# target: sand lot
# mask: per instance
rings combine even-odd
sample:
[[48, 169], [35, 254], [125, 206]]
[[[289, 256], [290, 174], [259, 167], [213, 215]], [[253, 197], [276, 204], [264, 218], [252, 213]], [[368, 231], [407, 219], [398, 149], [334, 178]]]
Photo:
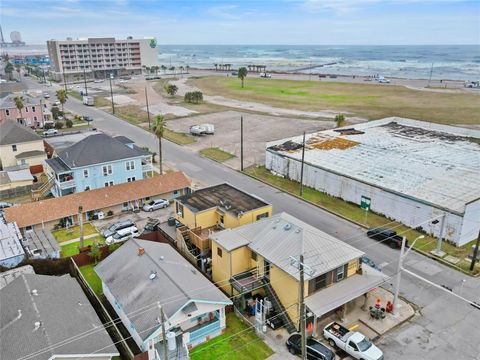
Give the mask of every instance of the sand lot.
[[240, 116], [243, 115], [244, 123], [244, 165], [245, 167], [255, 164], [263, 164], [265, 160], [265, 148], [266, 142], [300, 134], [304, 131], [311, 132], [334, 127], [335, 123], [331, 120], [311, 120], [263, 115], [233, 111], [228, 111], [196, 116], [168, 121], [166, 126], [171, 130], [179, 132], [189, 132], [190, 126], [205, 123], [209, 123], [215, 125], [215, 135], [206, 135], [197, 137], [197, 142], [186, 146], [196, 151], [210, 147], [217, 147], [236, 156], [236, 157], [223, 163], [236, 169], [240, 169]]

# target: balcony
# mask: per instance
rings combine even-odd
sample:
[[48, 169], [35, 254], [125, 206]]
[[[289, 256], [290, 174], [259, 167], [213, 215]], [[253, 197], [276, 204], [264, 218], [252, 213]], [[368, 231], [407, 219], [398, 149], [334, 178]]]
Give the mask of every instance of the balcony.
[[72, 180], [60, 181], [56, 181], [56, 183], [61, 190], [63, 190], [75, 187], [75, 181], [73, 178]]
[[142, 164], [142, 172], [146, 172], [153, 171], [154, 169], [152, 164], [150, 163], [145, 163], [147, 164]]
[[263, 276], [258, 275], [257, 269], [252, 269], [245, 272], [232, 276], [230, 282], [234, 289], [241, 293], [252, 291], [259, 288], [263, 286], [263, 280], [262, 282]]

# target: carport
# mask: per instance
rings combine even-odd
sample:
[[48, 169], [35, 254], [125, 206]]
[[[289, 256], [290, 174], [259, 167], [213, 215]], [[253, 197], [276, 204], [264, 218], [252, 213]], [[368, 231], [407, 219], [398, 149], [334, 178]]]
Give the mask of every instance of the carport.
[[362, 274], [356, 274], [334, 285], [313, 294], [305, 299], [305, 303], [308, 309], [314, 315], [313, 330], [314, 335], [316, 332], [317, 320], [322, 318], [324, 315], [373, 290], [388, 279], [389, 277], [377, 270], [368, 266], [362, 267]]

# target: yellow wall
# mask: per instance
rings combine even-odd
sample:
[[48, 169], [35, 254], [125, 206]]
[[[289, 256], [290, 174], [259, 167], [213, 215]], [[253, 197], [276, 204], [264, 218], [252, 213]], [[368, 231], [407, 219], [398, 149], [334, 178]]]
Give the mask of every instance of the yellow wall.
[[1, 185], [0, 186], [0, 190], [5, 190], [23, 186], [32, 185], [33, 181], [34, 180], [27, 180], [25, 181], [19, 181], [11, 182]]
[[359, 260], [357, 259], [355, 259], [351, 261], [348, 263], [347, 277], [349, 277], [355, 274], [357, 270], [359, 265]]
[[[0, 146], [0, 161], [3, 167], [16, 166], [17, 164], [17, 159], [14, 157], [17, 155], [24, 152], [37, 150], [44, 151], [44, 146], [43, 141], [41, 138], [40, 140], [22, 143], [17, 143], [17, 151], [12, 151], [12, 144]], [[46, 160], [46, 153], [39, 163], [37, 158], [33, 158], [33, 162], [31, 159], [26, 159], [26, 161], [30, 166], [35, 165], [40, 165], [45, 158]]]
[[[231, 279], [230, 264], [230, 254], [223, 248], [214, 241], [212, 241], [212, 278], [215, 283], [221, 282], [220, 284], [216, 284], [219, 286], [225, 291], [232, 296], [231, 287], [229, 281], [225, 281]], [[222, 249], [222, 257], [217, 256], [217, 248]]]

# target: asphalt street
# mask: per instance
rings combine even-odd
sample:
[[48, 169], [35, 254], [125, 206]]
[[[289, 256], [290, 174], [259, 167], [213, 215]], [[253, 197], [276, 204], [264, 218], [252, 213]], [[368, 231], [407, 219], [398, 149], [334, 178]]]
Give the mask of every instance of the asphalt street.
[[[417, 315], [411, 320], [382, 337], [378, 343], [385, 353], [387, 359], [457, 359], [480, 360], [480, 311], [445, 291], [437, 289], [426, 283], [408, 274], [402, 274], [401, 295], [417, 307]], [[368, 238], [364, 229], [325, 211], [213, 161], [202, 157], [187, 148], [163, 140], [164, 161], [170, 163], [193, 179], [199, 179], [201, 183], [210, 185], [227, 182], [272, 204], [276, 213], [284, 211], [360, 249], [390, 276], [396, 272], [399, 252]], [[480, 279], [468, 276], [412, 251], [404, 261], [404, 267], [435, 283], [447, 286], [468, 299], [480, 302]], [[110, 114], [96, 108], [85, 106], [78, 100], [69, 97], [65, 107], [71, 112], [94, 117], [93, 126], [109, 134], [127, 136], [140, 146], [147, 146], [153, 151], [158, 151], [158, 140], [153, 135]], [[28, 79], [28, 88], [45, 89], [53, 95], [57, 87], [44, 88]], [[386, 284], [389, 289], [391, 285]]]

